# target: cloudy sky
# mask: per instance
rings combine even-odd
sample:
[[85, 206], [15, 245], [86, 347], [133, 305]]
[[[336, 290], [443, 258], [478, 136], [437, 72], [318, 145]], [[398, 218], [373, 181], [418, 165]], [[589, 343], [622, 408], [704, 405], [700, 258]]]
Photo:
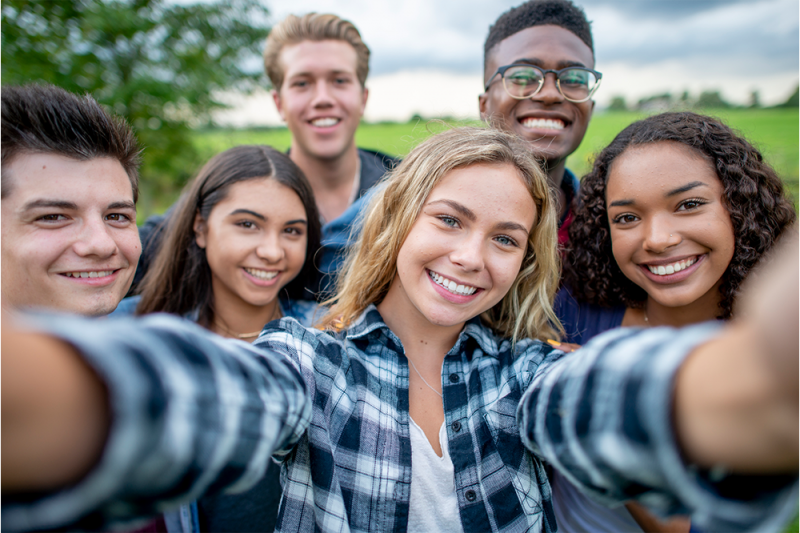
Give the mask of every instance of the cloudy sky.
[[[728, 101], [746, 104], [752, 91], [758, 90], [765, 106], [785, 100], [798, 84], [799, 13], [797, 0], [579, 0], [592, 24], [595, 42], [596, 68], [605, 75], [596, 97], [599, 107], [605, 106], [613, 96], [623, 96], [632, 104], [640, 98], [668, 91], [678, 95], [687, 89], [694, 96], [705, 90], [719, 90]], [[482, 46], [490, 24], [505, 10], [519, 4], [521, 0], [287, 0], [270, 2], [274, 23], [290, 13], [300, 14], [311, 11], [332, 12], [355, 23], [372, 52], [366, 120], [405, 120], [415, 113], [427, 116], [477, 117], [477, 97], [482, 91]], [[267, 95], [261, 94], [245, 100], [234, 99], [237, 109], [226, 114], [223, 120], [242, 125], [248, 123], [281, 123]]]

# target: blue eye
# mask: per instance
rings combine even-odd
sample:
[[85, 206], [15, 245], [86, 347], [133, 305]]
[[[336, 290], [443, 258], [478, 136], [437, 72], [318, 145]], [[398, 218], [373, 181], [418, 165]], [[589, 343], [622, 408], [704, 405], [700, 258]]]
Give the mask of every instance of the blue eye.
[[517, 242], [513, 239], [507, 236], [503, 235], [499, 236], [494, 239], [499, 243], [505, 246], [518, 246]]
[[458, 220], [453, 217], [446, 216], [442, 216], [438, 218], [446, 225], [452, 227], [457, 227], [458, 225]]

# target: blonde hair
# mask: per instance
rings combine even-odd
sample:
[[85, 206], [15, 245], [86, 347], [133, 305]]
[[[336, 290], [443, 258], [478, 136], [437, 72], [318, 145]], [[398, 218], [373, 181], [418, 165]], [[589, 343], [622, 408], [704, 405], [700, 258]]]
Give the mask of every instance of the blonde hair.
[[526, 253], [519, 273], [509, 291], [498, 304], [481, 315], [484, 322], [496, 332], [515, 341], [525, 337], [544, 339], [561, 332], [561, 326], [552, 309], [552, 302], [559, 283], [560, 264], [557, 246], [557, 216], [554, 198], [545, 175], [525, 144], [512, 135], [498, 130], [470, 127], [447, 130], [431, 137], [416, 147], [395, 170], [390, 173], [372, 199], [366, 211], [360, 236], [347, 258], [337, 283], [336, 295], [325, 303], [333, 305], [320, 326], [336, 329], [346, 327], [371, 304], [378, 304], [383, 300], [395, 275], [399, 251], [430, 193], [446, 174], [453, 170], [477, 164], [509, 164], [515, 167], [534, 201], [537, 215], [528, 239]]
[[312, 12], [302, 16], [290, 15], [272, 28], [267, 38], [263, 55], [265, 70], [275, 90], [280, 91], [284, 78], [284, 72], [279, 60], [279, 56], [283, 47], [306, 41], [340, 40], [348, 43], [354, 48], [357, 57], [356, 66], [356, 75], [363, 88], [369, 71], [369, 64], [370, 50], [362, 40], [359, 32], [351, 22], [344, 20], [333, 14], [320, 14]]

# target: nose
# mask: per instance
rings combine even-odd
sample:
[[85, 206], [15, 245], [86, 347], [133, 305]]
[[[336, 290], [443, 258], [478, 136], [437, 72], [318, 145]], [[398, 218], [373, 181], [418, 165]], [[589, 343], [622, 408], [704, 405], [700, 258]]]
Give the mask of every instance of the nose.
[[320, 80], [315, 85], [313, 103], [314, 107], [326, 107], [332, 105], [332, 96], [330, 92], [330, 88], [325, 80]]
[[112, 231], [102, 218], [86, 218], [79, 231], [78, 237], [72, 247], [79, 256], [84, 257], [95, 256], [101, 258], [107, 258], [117, 253], [118, 249], [117, 244], [112, 235]]
[[285, 251], [280, 241], [280, 237], [270, 232], [261, 239], [256, 249], [256, 254], [259, 258], [264, 260], [269, 263], [276, 263], [282, 260], [285, 255]]
[[660, 217], [655, 217], [646, 224], [646, 230], [645, 239], [643, 245], [646, 250], [655, 253], [662, 253], [681, 242], [681, 238], [677, 229]]
[[540, 90], [535, 94], [531, 96], [531, 99], [547, 103], [556, 103], [564, 101], [564, 98], [558, 88], [556, 75], [552, 71], [545, 74], [544, 82]]
[[482, 270], [485, 266], [484, 257], [484, 244], [483, 239], [480, 235], [474, 234], [460, 241], [457, 246], [450, 254], [450, 260], [466, 272], [474, 272]]

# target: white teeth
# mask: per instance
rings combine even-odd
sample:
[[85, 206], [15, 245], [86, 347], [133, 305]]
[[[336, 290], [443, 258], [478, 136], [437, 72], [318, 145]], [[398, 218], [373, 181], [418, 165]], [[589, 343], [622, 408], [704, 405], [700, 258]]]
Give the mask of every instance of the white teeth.
[[522, 125], [527, 128], [551, 129], [558, 130], [563, 130], [565, 126], [563, 122], [559, 120], [550, 119], [532, 118], [528, 118], [521, 121]]
[[696, 257], [691, 259], [686, 260], [682, 260], [673, 264], [668, 265], [664, 266], [652, 266], [648, 265], [648, 269], [654, 274], [662, 276], [671, 274], [678, 272], [687, 268], [692, 265], [696, 262], [697, 258]]
[[430, 276], [436, 283], [454, 294], [465, 295], [472, 295], [478, 288], [470, 286], [467, 285], [457, 284], [453, 281], [446, 278], [432, 271], [428, 271]]
[[311, 121], [312, 125], [319, 127], [329, 127], [334, 125], [338, 123], [340, 119], [332, 118], [322, 118]]
[[257, 269], [248, 268], [244, 268], [245, 271], [254, 277], [263, 280], [270, 280], [274, 278], [278, 275], [278, 271], [268, 271]]
[[113, 273], [113, 269], [108, 271], [93, 271], [85, 272], [87, 271], [79, 272], [67, 272], [63, 274], [68, 277], [79, 278], [96, 278], [109, 276]]

